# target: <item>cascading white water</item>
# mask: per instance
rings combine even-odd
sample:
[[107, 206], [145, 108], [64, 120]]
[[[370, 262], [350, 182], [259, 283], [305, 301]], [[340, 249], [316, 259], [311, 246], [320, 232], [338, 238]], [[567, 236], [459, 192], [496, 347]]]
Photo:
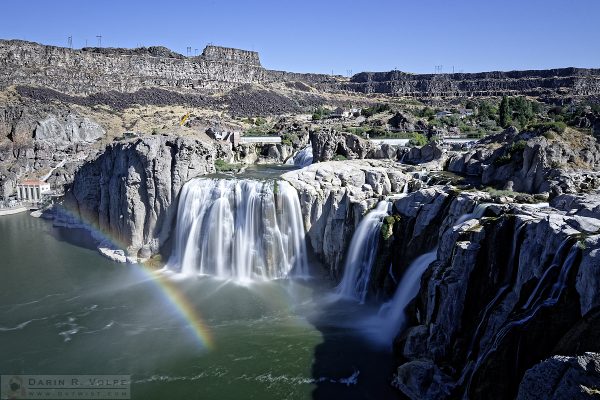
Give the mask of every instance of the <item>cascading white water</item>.
[[292, 157], [286, 162], [286, 164], [295, 166], [303, 168], [312, 164], [313, 160], [313, 156], [312, 145], [309, 143], [307, 146], [300, 150]]
[[416, 258], [408, 267], [402, 277], [397, 287], [392, 300], [382, 305], [379, 311], [377, 318], [380, 322], [380, 328], [376, 334], [379, 342], [386, 344], [391, 344], [395, 336], [399, 333], [406, 321], [405, 308], [409, 303], [418, 293], [420, 286], [421, 277], [429, 265], [436, 260], [437, 252], [437, 248]]
[[366, 298], [372, 267], [376, 257], [383, 218], [388, 215], [389, 201], [381, 201], [374, 210], [370, 211], [362, 220], [352, 238], [344, 267], [344, 274], [340, 283], [337, 288], [337, 292], [341, 297], [354, 298], [364, 302]]
[[468, 220], [473, 219], [480, 219], [484, 214], [486, 210], [492, 203], [481, 203], [476, 205], [471, 213], [464, 214], [458, 218], [454, 224], [454, 226], [457, 226]]
[[286, 181], [265, 181], [226, 179], [207, 179], [201, 178], [188, 181], [182, 189], [178, 206], [174, 250], [168, 264], [169, 268], [187, 275], [211, 275], [243, 281], [254, 279], [273, 279], [287, 277], [292, 271], [295, 275], [308, 276], [304, 229], [297, 191]]

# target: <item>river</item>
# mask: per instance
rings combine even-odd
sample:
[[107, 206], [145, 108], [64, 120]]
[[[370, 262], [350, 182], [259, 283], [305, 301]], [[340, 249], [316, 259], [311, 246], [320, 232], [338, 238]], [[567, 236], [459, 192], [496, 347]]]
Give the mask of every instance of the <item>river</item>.
[[353, 327], [352, 321], [373, 313], [373, 306], [327, 301], [334, 288], [324, 271], [311, 260], [313, 280], [279, 280], [238, 284], [232, 281], [203, 277], [180, 278], [175, 274], [165, 276], [140, 265], [114, 263], [100, 256], [93, 241], [86, 231], [52, 227], [51, 222], [20, 214], [0, 218], [0, 253], [2, 257], [2, 277], [0, 284], [0, 368], [1, 374], [131, 374], [131, 396], [135, 399], [261, 399], [396, 398], [388, 383], [393, 371], [391, 354], [371, 347]]

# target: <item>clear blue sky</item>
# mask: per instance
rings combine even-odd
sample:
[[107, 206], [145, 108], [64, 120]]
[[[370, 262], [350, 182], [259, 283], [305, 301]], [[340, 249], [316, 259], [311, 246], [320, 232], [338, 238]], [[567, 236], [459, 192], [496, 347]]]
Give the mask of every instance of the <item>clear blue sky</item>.
[[495, 70], [534, 69], [571, 66], [584, 67], [600, 67], [600, 0], [381, 0], [361, 1], [319, 0], [215, 1], [37, 0], [4, 0], [2, 4], [1, 38], [15, 38], [66, 46], [68, 36], [72, 35], [75, 48], [96, 44], [96, 35], [102, 34], [102, 46], [123, 47], [163, 45], [185, 55], [187, 45], [200, 51], [208, 43], [259, 51], [263, 65], [268, 68], [292, 71], [346, 74], [348, 69], [353, 72], [398, 69], [410, 72], [434, 72], [434, 65], [443, 65], [443, 72], [460, 71], [469, 72]]

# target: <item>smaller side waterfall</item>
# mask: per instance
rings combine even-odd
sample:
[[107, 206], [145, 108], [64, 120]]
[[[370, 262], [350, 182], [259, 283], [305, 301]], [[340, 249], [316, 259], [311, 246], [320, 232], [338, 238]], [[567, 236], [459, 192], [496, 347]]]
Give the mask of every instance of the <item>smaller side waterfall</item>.
[[382, 343], [390, 344], [403, 327], [405, 323], [406, 318], [404, 310], [409, 303], [418, 293], [420, 286], [421, 277], [429, 265], [436, 260], [437, 252], [437, 248], [416, 258], [409, 266], [402, 277], [393, 297], [391, 301], [382, 305], [377, 318], [380, 320], [381, 328], [377, 333], [379, 341]]
[[464, 214], [458, 218], [456, 222], [452, 225], [457, 226], [463, 223], [468, 220], [473, 219], [480, 219], [484, 214], [486, 210], [491, 204], [492, 203], [481, 203], [476, 205], [471, 213]]
[[273, 279], [286, 277], [293, 271], [296, 275], [307, 276], [308, 272], [304, 229], [298, 195], [295, 189], [285, 181], [269, 182], [229, 179], [201, 179], [192, 180], [184, 185], [179, 198], [174, 248], [167, 267], [187, 275], [210, 275], [244, 281], [254, 279]]
[[362, 220], [352, 238], [344, 267], [344, 274], [340, 283], [337, 288], [337, 292], [341, 297], [354, 298], [364, 302], [366, 298], [372, 267], [376, 257], [382, 223], [384, 217], [388, 215], [389, 202], [385, 201], [381, 201], [374, 210], [370, 211]]
[[311, 165], [313, 161], [313, 157], [312, 146], [310, 142], [307, 146], [300, 150], [292, 157], [285, 163], [287, 164], [296, 166], [302, 168]]

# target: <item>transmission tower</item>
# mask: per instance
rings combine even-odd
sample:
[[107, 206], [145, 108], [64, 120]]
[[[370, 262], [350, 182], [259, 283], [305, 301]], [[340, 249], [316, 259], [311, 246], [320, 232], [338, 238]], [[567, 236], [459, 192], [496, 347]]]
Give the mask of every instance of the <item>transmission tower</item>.
[[98, 35], [96, 36], [97, 40], [97, 43], [98, 47], [102, 47], [102, 35]]
[[72, 49], [72, 36], [68, 36], [67, 40], [68, 44], [68, 47]]

